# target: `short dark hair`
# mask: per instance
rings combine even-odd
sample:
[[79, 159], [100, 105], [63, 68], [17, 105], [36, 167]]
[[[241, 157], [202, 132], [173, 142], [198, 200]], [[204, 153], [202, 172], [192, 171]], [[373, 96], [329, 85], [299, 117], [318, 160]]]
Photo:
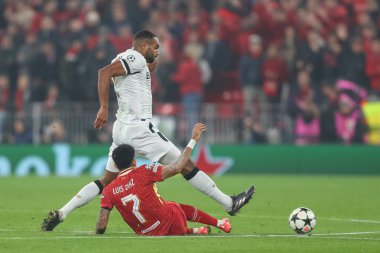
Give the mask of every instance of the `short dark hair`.
[[138, 32], [134, 35], [134, 45], [143, 41], [149, 41], [149, 42], [155, 38], [156, 37], [158, 37], [155, 34], [147, 30], [142, 30]]
[[114, 161], [117, 167], [120, 171], [127, 168], [131, 166], [135, 156], [135, 152], [134, 148], [130, 145], [126, 144], [122, 144], [113, 150], [112, 154], [112, 158]]

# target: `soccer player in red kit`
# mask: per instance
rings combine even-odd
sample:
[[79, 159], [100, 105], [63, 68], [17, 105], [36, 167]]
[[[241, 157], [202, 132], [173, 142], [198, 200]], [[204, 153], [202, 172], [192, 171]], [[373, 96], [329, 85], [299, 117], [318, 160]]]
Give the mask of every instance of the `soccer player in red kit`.
[[210, 233], [210, 226], [198, 228], [187, 228], [187, 221], [192, 221], [214, 226], [228, 233], [230, 232], [231, 226], [228, 219], [219, 220], [190, 205], [178, 204], [174, 202], [165, 201], [158, 193], [155, 183], [180, 173], [190, 158], [192, 150], [199, 139], [202, 132], [206, 130], [206, 126], [198, 122], [194, 127], [191, 140], [181, 155], [173, 165], [148, 164], [136, 168], [135, 151], [132, 146], [125, 144], [120, 145], [113, 151], [112, 156], [116, 166], [120, 171], [116, 179], [112, 182], [103, 190], [101, 200], [101, 207], [96, 230], [97, 235], [105, 232], [110, 212], [115, 206], [126, 223], [139, 235], [152, 235], [156, 236], [194, 234], [206, 234]]

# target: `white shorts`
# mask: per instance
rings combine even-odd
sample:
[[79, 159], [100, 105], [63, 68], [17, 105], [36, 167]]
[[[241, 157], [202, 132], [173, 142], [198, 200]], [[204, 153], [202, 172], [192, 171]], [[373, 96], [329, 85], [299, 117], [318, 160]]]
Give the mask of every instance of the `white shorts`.
[[114, 149], [118, 146], [122, 144], [128, 144], [135, 148], [136, 155], [147, 159], [153, 162], [156, 162], [171, 150], [176, 149], [180, 155], [180, 151], [175, 147], [173, 143], [166, 138], [159, 130], [154, 127], [150, 121], [140, 121], [134, 122], [130, 124], [126, 124], [118, 120], [114, 122], [112, 133], [113, 142], [109, 150], [109, 157], [106, 169], [112, 172], [119, 172], [115, 167], [112, 158], [112, 153]]

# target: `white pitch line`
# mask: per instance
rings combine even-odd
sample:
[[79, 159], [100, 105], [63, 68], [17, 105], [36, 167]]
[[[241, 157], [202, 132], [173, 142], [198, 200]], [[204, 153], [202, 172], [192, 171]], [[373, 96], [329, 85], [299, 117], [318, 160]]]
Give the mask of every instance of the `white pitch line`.
[[357, 235], [380, 234], [380, 231], [364, 231], [362, 232], [333, 233], [329, 234], [312, 234], [311, 236], [305, 235], [276, 234], [259, 234], [225, 235], [195, 236], [94, 236], [96, 235], [88, 236], [66, 236], [44, 237], [6, 237], [0, 238], [0, 240], [44, 240], [67, 239], [162, 239], [191, 238], [202, 238], [206, 239], [215, 238], [270, 238], [291, 238], [289, 237], [298, 238], [310, 238], [317, 237], [326, 239], [329, 238], [345, 239], [366, 240], [380, 241], [380, 238], [371, 238], [349, 237], [344, 237], [344, 235], [350, 236]]
[[361, 219], [348, 219], [332, 218], [322, 218], [320, 219], [327, 220], [339, 221], [350, 222], [354, 222], [365, 223], [369, 223], [380, 224], [380, 221], [373, 220]]
[[[367, 223], [380, 224], [380, 221], [376, 220], [361, 219], [355, 218], [341, 219], [343, 218], [328, 218], [318, 217], [317, 215], [317, 220], [328, 220], [335, 221], [350, 222]], [[288, 216], [271, 216], [249, 215], [243, 213], [238, 216], [245, 217], [261, 218], [266, 219], [287, 219]], [[0, 209], [0, 212], [18, 212], [29, 213], [30, 211], [31, 210], [21, 209]], [[219, 214], [211, 213], [213, 216], [217, 216]], [[88, 211], [91, 213], [97, 213], [99, 212], [92, 211]], [[0, 232], [4, 230], [0, 229]]]
[[324, 239], [340, 239], [353, 240], [357, 240], [374, 241], [380, 241], [380, 238], [376, 238], [362, 237], [349, 237], [337, 236], [333, 236], [331, 237], [321, 237]]
[[316, 234], [312, 234], [312, 236], [329, 236], [334, 235], [332, 236], [339, 235], [357, 235], [374, 234], [380, 234], [380, 231], [365, 231], [363, 232], [349, 232], [333, 233], [324, 233]]

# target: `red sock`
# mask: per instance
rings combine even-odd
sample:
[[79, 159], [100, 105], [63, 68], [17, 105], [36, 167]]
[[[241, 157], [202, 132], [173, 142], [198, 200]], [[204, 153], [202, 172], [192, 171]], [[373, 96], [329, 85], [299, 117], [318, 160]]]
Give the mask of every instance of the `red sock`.
[[217, 219], [198, 209], [192, 206], [183, 204], [179, 204], [184, 212], [188, 221], [196, 222], [213, 226], [217, 226], [218, 221]]
[[187, 230], [187, 234], [194, 234], [194, 232], [193, 228], [188, 228]]

